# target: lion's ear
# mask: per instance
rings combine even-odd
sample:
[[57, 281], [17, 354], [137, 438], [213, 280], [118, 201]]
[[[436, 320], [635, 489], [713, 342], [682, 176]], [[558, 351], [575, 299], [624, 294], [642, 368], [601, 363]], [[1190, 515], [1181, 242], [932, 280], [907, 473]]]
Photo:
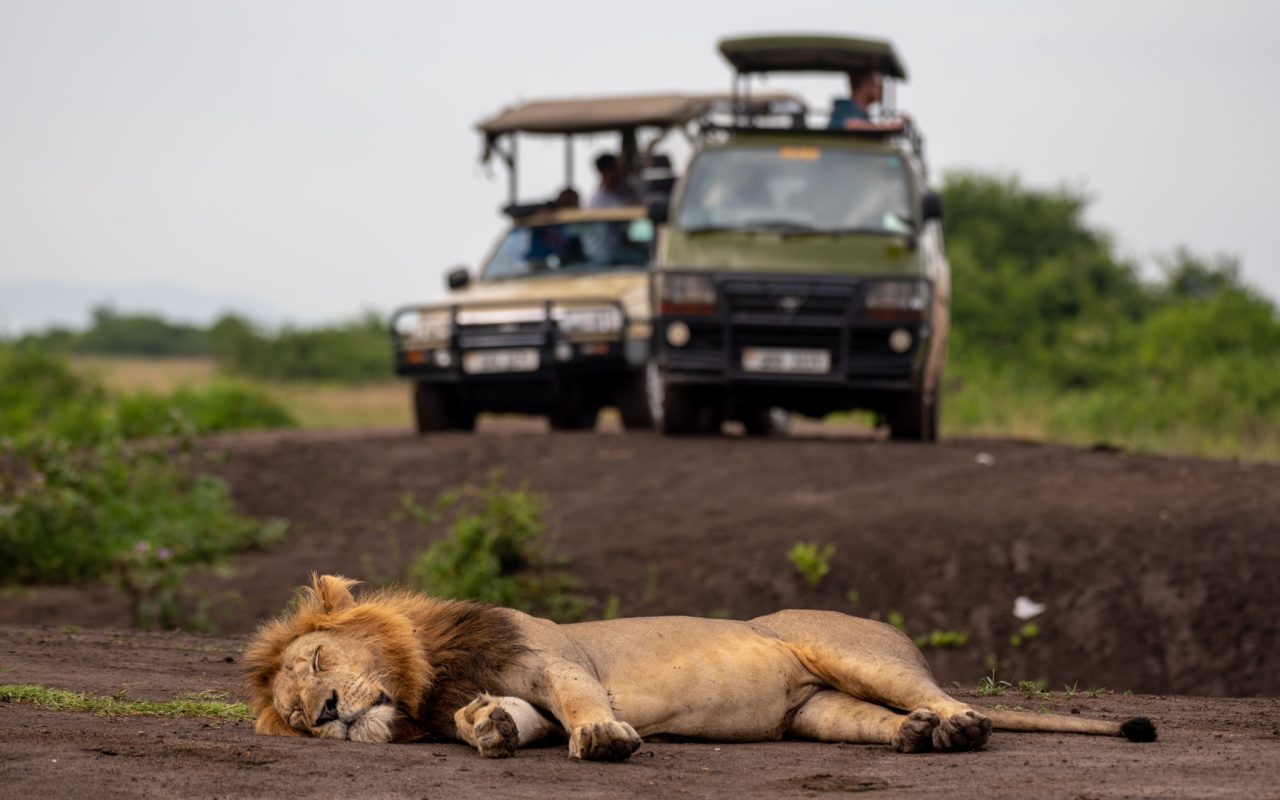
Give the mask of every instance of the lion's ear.
[[269, 707], [260, 712], [255, 721], [255, 733], [262, 735], [293, 736], [301, 736], [301, 733], [285, 723], [274, 709]]
[[312, 586], [307, 591], [320, 606], [323, 612], [332, 613], [340, 611], [355, 605], [355, 601], [349, 588], [356, 585], [360, 582], [337, 575], [329, 575], [319, 576], [313, 572], [312, 579]]

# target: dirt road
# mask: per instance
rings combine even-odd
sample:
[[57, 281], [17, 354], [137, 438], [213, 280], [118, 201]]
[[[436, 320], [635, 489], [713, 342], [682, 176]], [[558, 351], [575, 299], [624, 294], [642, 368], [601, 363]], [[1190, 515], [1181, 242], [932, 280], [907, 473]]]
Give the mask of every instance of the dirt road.
[[[688, 439], [604, 433], [547, 435], [536, 425], [497, 423], [475, 434], [421, 438], [399, 432], [297, 433], [226, 437], [208, 444], [243, 511], [293, 522], [286, 544], [238, 558], [227, 573], [201, 580], [201, 588], [220, 602], [223, 639], [110, 631], [128, 625], [125, 604], [109, 587], [37, 590], [4, 596], [0, 619], [0, 683], [30, 682], [71, 689], [161, 698], [182, 691], [222, 690], [241, 697], [236, 671], [240, 636], [283, 605], [312, 569], [379, 579], [400, 577], [409, 558], [443, 533], [392, 516], [407, 491], [426, 503], [448, 487], [481, 480], [496, 466], [548, 496], [551, 546], [568, 560], [598, 604], [614, 594], [624, 615], [675, 613], [748, 617], [785, 607], [814, 607], [903, 620], [909, 633], [964, 632], [965, 647], [926, 650], [938, 678], [972, 688], [995, 662], [1003, 680], [1046, 679], [1051, 688], [1110, 689], [1118, 693], [1041, 701], [1017, 695], [986, 700], [1115, 718], [1147, 712], [1161, 723], [1161, 741], [1149, 747], [1102, 739], [1003, 734], [983, 754], [900, 756], [874, 748], [790, 743], [728, 746], [654, 743], [622, 767], [569, 764], [558, 749], [533, 750], [510, 762], [484, 762], [453, 746], [370, 747], [250, 738], [248, 727], [187, 721], [109, 720], [0, 704], [0, 787], [29, 786], [28, 796], [59, 796], [94, 783], [104, 794], [278, 795], [288, 786], [310, 795], [429, 796], [802, 796], [886, 788], [901, 796], [1280, 796], [1280, 704], [1274, 699], [1199, 699], [1153, 695], [1280, 695], [1280, 606], [1272, 583], [1280, 568], [1280, 466], [1140, 456], [1002, 441], [953, 439], [936, 446], [891, 444], [866, 435], [799, 434], [782, 440]], [[835, 544], [830, 574], [810, 590], [785, 558], [796, 540]], [[1035, 636], [1011, 643], [1022, 623], [1011, 612], [1018, 595], [1046, 605]]]

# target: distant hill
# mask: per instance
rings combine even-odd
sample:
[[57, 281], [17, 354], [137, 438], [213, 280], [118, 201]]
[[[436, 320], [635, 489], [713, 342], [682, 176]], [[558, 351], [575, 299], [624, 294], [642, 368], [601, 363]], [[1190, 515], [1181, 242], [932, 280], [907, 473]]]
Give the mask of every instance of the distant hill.
[[158, 282], [86, 284], [51, 281], [0, 281], [0, 337], [42, 330], [56, 326], [82, 329], [90, 323], [90, 312], [93, 307], [107, 305], [124, 314], [154, 314], [170, 321], [206, 326], [225, 313], [231, 312], [267, 326], [275, 326], [285, 321], [285, 314], [279, 309], [256, 298], [238, 294], [207, 292], [176, 284]]

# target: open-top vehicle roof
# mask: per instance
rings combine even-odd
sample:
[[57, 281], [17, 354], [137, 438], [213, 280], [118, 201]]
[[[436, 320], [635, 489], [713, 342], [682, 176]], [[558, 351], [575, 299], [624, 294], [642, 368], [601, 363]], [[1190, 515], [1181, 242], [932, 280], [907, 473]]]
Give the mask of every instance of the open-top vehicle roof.
[[721, 53], [739, 73], [748, 73], [782, 71], [795, 72], [847, 72], [874, 69], [889, 77], [905, 80], [907, 76], [905, 66], [888, 41], [840, 36], [812, 35], [769, 35], [726, 38], [721, 41], [719, 47]]
[[593, 209], [577, 208], [549, 208], [520, 216], [514, 220], [517, 227], [528, 227], [552, 224], [586, 222], [626, 222], [647, 217], [647, 210], [645, 206], [637, 205]]
[[[510, 133], [533, 133], [570, 135], [651, 127], [663, 129], [685, 124], [715, 109], [718, 104], [731, 104], [735, 98], [726, 94], [657, 94], [645, 95], [532, 101], [507, 109], [476, 125], [490, 139]], [[802, 108], [803, 101], [789, 93], [764, 93], [750, 97], [750, 113], [764, 113], [779, 104], [790, 103]]]

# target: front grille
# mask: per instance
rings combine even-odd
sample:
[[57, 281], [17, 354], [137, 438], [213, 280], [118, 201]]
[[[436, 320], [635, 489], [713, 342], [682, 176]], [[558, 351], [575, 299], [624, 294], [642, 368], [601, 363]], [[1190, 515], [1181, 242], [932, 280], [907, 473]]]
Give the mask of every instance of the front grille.
[[849, 315], [854, 296], [855, 284], [842, 282], [826, 282], [768, 279], [748, 279], [736, 278], [722, 282], [722, 289], [725, 306], [729, 314], [735, 316], [775, 317], [793, 321], [839, 321]]

